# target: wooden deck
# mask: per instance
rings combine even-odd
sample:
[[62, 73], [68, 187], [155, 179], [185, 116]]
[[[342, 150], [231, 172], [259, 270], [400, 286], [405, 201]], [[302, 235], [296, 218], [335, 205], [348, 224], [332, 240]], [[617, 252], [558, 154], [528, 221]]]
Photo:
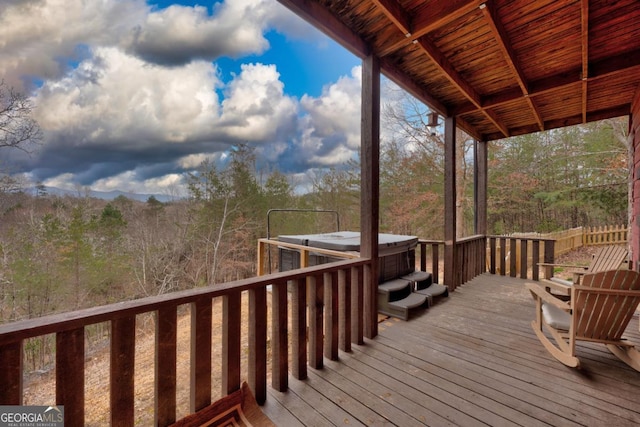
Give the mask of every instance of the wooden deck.
[[[512, 425], [535, 426], [541, 425], [636, 426], [640, 424], [640, 374], [619, 361], [602, 345], [578, 343], [578, 355], [583, 366], [581, 370], [569, 369], [548, 355], [529, 326], [534, 314], [533, 300], [523, 286], [523, 280], [485, 274], [460, 287], [449, 297], [405, 322], [391, 319], [380, 323], [379, 336], [361, 346], [354, 345], [352, 353], [340, 353], [340, 362], [326, 361], [323, 370], [309, 369], [309, 378], [303, 382], [289, 376], [289, 392], [280, 393], [270, 389], [264, 411], [277, 425], [288, 426], [424, 425], [441, 426], [451, 425], [472, 426], [479, 425], [502, 426]], [[637, 315], [628, 328], [627, 337], [640, 345]]]

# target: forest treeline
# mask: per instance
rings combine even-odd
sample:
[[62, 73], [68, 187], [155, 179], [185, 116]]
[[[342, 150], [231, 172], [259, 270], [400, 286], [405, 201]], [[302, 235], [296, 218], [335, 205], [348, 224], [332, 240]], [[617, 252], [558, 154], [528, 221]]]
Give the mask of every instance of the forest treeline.
[[[294, 183], [281, 171], [256, 171], [255, 153], [249, 145], [239, 145], [224, 168], [210, 162], [203, 163], [198, 170], [185, 176], [187, 196], [164, 204], [153, 197], [143, 203], [122, 197], [109, 201], [79, 195], [75, 197], [49, 195], [42, 185], [34, 196], [5, 175], [0, 183], [0, 322], [10, 321], [255, 276], [258, 239], [266, 236], [268, 210], [278, 208], [337, 210], [342, 230], [359, 230], [359, 166], [355, 161], [315, 176], [311, 192], [296, 195]], [[580, 226], [627, 223], [627, 158], [625, 120], [612, 120], [491, 142], [489, 148], [489, 234], [525, 231], [543, 232]], [[414, 235], [427, 239], [443, 239], [443, 150], [440, 134], [411, 135], [411, 125], [395, 131], [395, 138], [384, 143], [381, 156], [381, 231]], [[472, 141], [461, 135], [458, 167], [459, 235], [473, 235]], [[278, 213], [271, 218], [270, 235], [312, 233], [335, 230], [335, 217], [327, 214]]]

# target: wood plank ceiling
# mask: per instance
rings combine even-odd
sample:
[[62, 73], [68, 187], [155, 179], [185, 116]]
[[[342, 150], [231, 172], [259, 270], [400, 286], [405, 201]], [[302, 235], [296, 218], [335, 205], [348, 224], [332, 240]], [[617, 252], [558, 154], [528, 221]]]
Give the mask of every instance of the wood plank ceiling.
[[443, 116], [456, 116], [458, 125], [478, 140], [486, 141], [630, 114], [631, 100], [640, 83], [640, 0], [289, 0], [278, 0], [283, 4], [342, 44], [361, 59], [371, 54], [378, 56], [385, 75]]

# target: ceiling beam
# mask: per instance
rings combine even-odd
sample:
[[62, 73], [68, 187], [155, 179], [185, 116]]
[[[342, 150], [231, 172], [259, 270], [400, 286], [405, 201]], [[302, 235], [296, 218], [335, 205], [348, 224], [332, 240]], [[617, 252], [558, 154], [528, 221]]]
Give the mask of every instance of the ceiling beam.
[[423, 37], [416, 41], [420, 48], [439, 69], [450, 82], [479, 109], [485, 114], [490, 121], [503, 133], [505, 137], [509, 136], [509, 131], [496, 117], [494, 113], [486, 110], [482, 108], [481, 97], [473, 87], [461, 76], [433, 43], [425, 37]]
[[373, 3], [380, 8], [387, 17], [387, 18], [393, 22], [407, 38], [412, 36], [411, 31], [411, 22], [408, 13], [398, 4], [397, 0], [373, 0]]
[[411, 37], [407, 39], [406, 34], [399, 26], [402, 35], [389, 41], [380, 49], [375, 52], [381, 57], [389, 55], [404, 47], [409, 45], [415, 40], [452, 22], [470, 12], [478, 8], [478, 6], [486, 0], [452, 0], [433, 2], [416, 13], [411, 21]]
[[494, 0], [487, 0], [487, 2], [479, 6], [479, 7], [504, 58], [512, 72], [515, 79], [520, 87], [534, 118], [540, 130], [544, 130], [544, 124], [539, 110], [535, 104], [533, 99], [529, 98], [529, 91], [527, 83], [519, 61], [512, 47], [510, 40], [502, 23], [497, 14]]
[[385, 76], [408, 92], [417, 99], [429, 106], [432, 109], [445, 117], [450, 115], [448, 108], [435, 98], [422, 87], [418, 85], [415, 81], [411, 79], [403, 72], [397, 69], [396, 65], [392, 63], [386, 58], [382, 58], [380, 61], [380, 66], [382, 71]]
[[[631, 104], [624, 104], [605, 109], [588, 113], [586, 123], [596, 121], [603, 120], [608, 118], [624, 116], [630, 114]], [[583, 123], [582, 118], [582, 114], [578, 114], [573, 116], [549, 121], [545, 122], [545, 130], [553, 129], [576, 125]], [[512, 128], [511, 130], [513, 136], [521, 135], [531, 133], [537, 131], [533, 126], [524, 126], [526, 127]], [[503, 138], [501, 134], [497, 132], [496, 133], [484, 135], [487, 141], [489, 141]]]
[[283, 5], [342, 45], [342, 46], [361, 59], [367, 57], [371, 51], [369, 45], [355, 32], [343, 23], [333, 14], [326, 8], [322, 6], [317, 2], [309, 0], [277, 0]]
[[[596, 62], [592, 62], [589, 67], [589, 76], [586, 82], [592, 82], [599, 79], [613, 77], [617, 74], [625, 73], [634, 70], [640, 72], [640, 49], [604, 58]], [[582, 83], [582, 64], [580, 67], [533, 81], [529, 81], [529, 97], [534, 97], [546, 94], [565, 87]], [[482, 105], [483, 109], [492, 108], [520, 100], [522, 96], [520, 89], [511, 89], [482, 97]], [[482, 109], [470, 102], [451, 111], [452, 115], [461, 115]]]

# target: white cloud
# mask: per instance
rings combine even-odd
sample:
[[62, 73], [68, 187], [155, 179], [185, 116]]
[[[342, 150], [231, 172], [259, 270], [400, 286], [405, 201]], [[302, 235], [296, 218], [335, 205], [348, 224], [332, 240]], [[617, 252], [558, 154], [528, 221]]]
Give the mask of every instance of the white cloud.
[[127, 144], [137, 144], [148, 141], [180, 142], [211, 132], [212, 118], [218, 114], [218, 98], [213, 88], [220, 85], [215, 69], [211, 63], [197, 62], [175, 69], [146, 64], [113, 48], [99, 48], [91, 59], [86, 60], [75, 70], [63, 79], [46, 83], [39, 92], [37, 98], [36, 119], [46, 131], [82, 132], [82, 140], [66, 141], [70, 144], [83, 144], [102, 143], [106, 140]]
[[290, 35], [316, 37], [318, 33], [273, 0], [230, 0], [214, 4], [211, 15], [204, 7], [173, 6], [153, 11], [143, 0], [26, 0], [0, 5], [0, 73], [13, 87], [29, 76], [37, 80], [35, 117], [44, 131], [45, 139], [40, 152], [28, 159], [20, 153], [11, 157], [22, 171], [31, 170], [35, 180], [44, 180], [45, 184], [66, 188], [77, 188], [77, 182], [102, 190], [139, 188], [143, 192], [179, 183], [180, 172], [195, 168], [205, 159], [219, 159], [232, 144], [248, 142], [254, 146], [259, 160], [279, 165], [281, 170], [298, 171], [304, 168], [338, 166], [357, 155], [360, 144], [360, 67], [325, 88], [319, 97], [304, 96], [300, 101], [287, 95], [276, 65], [255, 63], [242, 65], [239, 73], [226, 83], [221, 81], [218, 68], [210, 61], [220, 56], [238, 57], [249, 53], [259, 54], [269, 47], [265, 32], [274, 26]]
[[300, 101], [301, 107], [306, 114], [299, 122], [299, 135], [295, 149], [296, 156], [309, 165], [339, 166], [358, 155], [360, 147], [360, 127], [361, 67], [353, 68], [350, 76], [341, 77], [338, 81], [330, 85], [325, 86], [321, 95], [317, 98], [305, 95]]
[[34, 0], [14, 2], [0, 10], [0, 74], [14, 87], [21, 87], [21, 76], [33, 76], [44, 79], [54, 79], [59, 77], [67, 70], [63, 58], [73, 58], [83, 55], [81, 46], [110, 45], [117, 43], [122, 34], [126, 34], [147, 15], [149, 8], [144, 0], [117, 1], [113, 0], [95, 1], [73, 0]]
[[268, 142], [277, 141], [279, 132], [282, 127], [289, 127], [295, 120], [297, 109], [295, 101], [284, 94], [284, 84], [279, 80], [280, 76], [275, 65], [246, 64], [241, 66], [242, 72], [230, 82], [225, 92], [225, 99], [222, 103], [222, 113], [219, 124], [228, 135], [239, 140]]
[[269, 25], [269, 18], [275, 14], [275, 2], [262, 0], [234, 0], [215, 4], [211, 17], [207, 9], [201, 6], [190, 7], [175, 5], [149, 14], [144, 22], [135, 28], [125, 42], [131, 51], [148, 61], [166, 64], [184, 64], [195, 58], [212, 60], [222, 56], [236, 57], [251, 53], [262, 53], [270, 46], [263, 34]]

